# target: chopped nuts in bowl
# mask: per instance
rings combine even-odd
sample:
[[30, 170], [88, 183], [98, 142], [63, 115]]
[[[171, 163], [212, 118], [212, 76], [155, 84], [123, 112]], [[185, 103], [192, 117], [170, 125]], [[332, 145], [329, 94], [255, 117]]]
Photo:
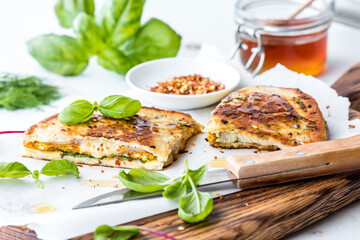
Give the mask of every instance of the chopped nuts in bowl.
[[[126, 75], [126, 80], [128, 84], [138, 95], [140, 99], [142, 98], [154, 104], [154, 106], [175, 110], [186, 110], [200, 108], [208, 106], [217, 103], [228, 94], [233, 91], [240, 81], [240, 75], [238, 71], [231, 66], [219, 61], [209, 60], [200, 60], [196, 58], [184, 58], [176, 57], [174, 58], [167, 58], [150, 61], [138, 65], [132, 68]], [[167, 78], [168, 82], [164, 82]]]

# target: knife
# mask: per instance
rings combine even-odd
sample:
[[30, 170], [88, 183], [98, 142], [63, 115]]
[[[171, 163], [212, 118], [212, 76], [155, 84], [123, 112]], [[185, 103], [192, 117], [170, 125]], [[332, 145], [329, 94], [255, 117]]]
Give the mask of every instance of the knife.
[[[256, 154], [240, 155], [230, 156], [223, 160], [226, 162], [226, 168], [209, 171], [206, 177], [201, 183], [199, 187], [228, 182], [233, 182], [235, 186], [241, 190], [260, 187], [303, 179], [360, 169], [360, 134], [356, 136], [335, 140], [307, 144], [272, 152]], [[124, 187], [124, 189], [113, 191], [87, 200], [77, 205], [72, 209], [78, 209], [113, 204], [126, 201], [161, 196], [162, 191], [153, 193], [139, 193]]]

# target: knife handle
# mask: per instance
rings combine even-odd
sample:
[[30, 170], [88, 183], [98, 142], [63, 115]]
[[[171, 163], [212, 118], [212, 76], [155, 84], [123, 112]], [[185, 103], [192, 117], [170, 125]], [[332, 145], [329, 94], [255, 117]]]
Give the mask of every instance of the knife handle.
[[230, 156], [226, 158], [226, 167], [231, 172], [229, 176], [235, 178], [242, 178], [233, 183], [239, 188], [243, 189], [252, 188], [287, 182], [302, 179], [326, 175], [336, 173], [360, 169], [360, 134], [352, 137], [335, 140], [306, 144], [287, 149], [272, 152], [256, 154]]

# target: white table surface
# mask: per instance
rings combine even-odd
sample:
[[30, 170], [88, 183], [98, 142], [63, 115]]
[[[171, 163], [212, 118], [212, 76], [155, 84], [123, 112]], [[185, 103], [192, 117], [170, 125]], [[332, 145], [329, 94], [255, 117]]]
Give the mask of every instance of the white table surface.
[[[30, 122], [34, 123], [50, 114], [57, 112], [73, 100], [81, 98], [92, 100], [98, 100], [105, 96], [129, 90], [129, 88], [122, 77], [97, 65], [95, 57], [92, 59], [88, 67], [81, 75], [74, 77], [62, 77], [51, 73], [43, 69], [27, 52], [25, 42], [31, 38], [43, 33], [72, 34], [71, 30], [62, 29], [58, 24], [53, 11], [54, 0], [0, 0], [0, 72], [7, 72], [37, 75], [48, 79], [51, 83], [60, 87], [65, 96], [51, 107], [46, 107], [41, 110], [22, 110], [9, 113], [4, 110], [0, 110], [0, 130], [23, 130], [27, 128]], [[188, 46], [199, 45], [205, 43], [216, 44], [225, 55], [233, 48], [235, 28], [233, 14], [235, 0], [220, 1], [216, 0], [147, 0], [143, 14], [144, 22], [151, 17], [156, 17], [168, 22], [182, 37], [182, 47], [178, 56], [196, 56], [199, 51]], [[328, 57], [326, 72], [318, 77], [330, 85], [338, 78], [351, 66], [360, 61], [360, 30], [334, 23], [329, 30]], [[355, 202], [321, 221], [289, 237], [287, 239], [359, 239], [360, 203]], [[99, 0], [97, 6], [100, 6], [103, 1]]]

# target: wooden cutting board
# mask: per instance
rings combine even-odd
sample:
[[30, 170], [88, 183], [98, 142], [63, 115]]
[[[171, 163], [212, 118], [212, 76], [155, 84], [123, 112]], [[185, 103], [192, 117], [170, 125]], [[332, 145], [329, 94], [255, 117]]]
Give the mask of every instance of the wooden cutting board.
[[[214, 199], [214, 210], [205, 221], [195, 224], [188, 224], [179, 219], [177, 215], [177, 210], [167, 212], [124, 224], [142, 226], [160, 231], [177, 239], [280, 239], [314, 223], [343, 207], [360, 198], [360, 170], [341, 174], [267, 187], [243, 191]], [[332, 86], [340, 95], [350, 97], [354, 110], [350, 109], [350, 119], [360, 118], [360, 112], [355, 111], [360, 109], [360, 63], [350, 69]], [[37, 239], [35, 232], [25, 227], [7, 226], [0, 229], [0, 239]], [[137, 239], [162, 239], [151, 234], [141, 235]], [[93, 232], [73, 239], [93, 239]]]

